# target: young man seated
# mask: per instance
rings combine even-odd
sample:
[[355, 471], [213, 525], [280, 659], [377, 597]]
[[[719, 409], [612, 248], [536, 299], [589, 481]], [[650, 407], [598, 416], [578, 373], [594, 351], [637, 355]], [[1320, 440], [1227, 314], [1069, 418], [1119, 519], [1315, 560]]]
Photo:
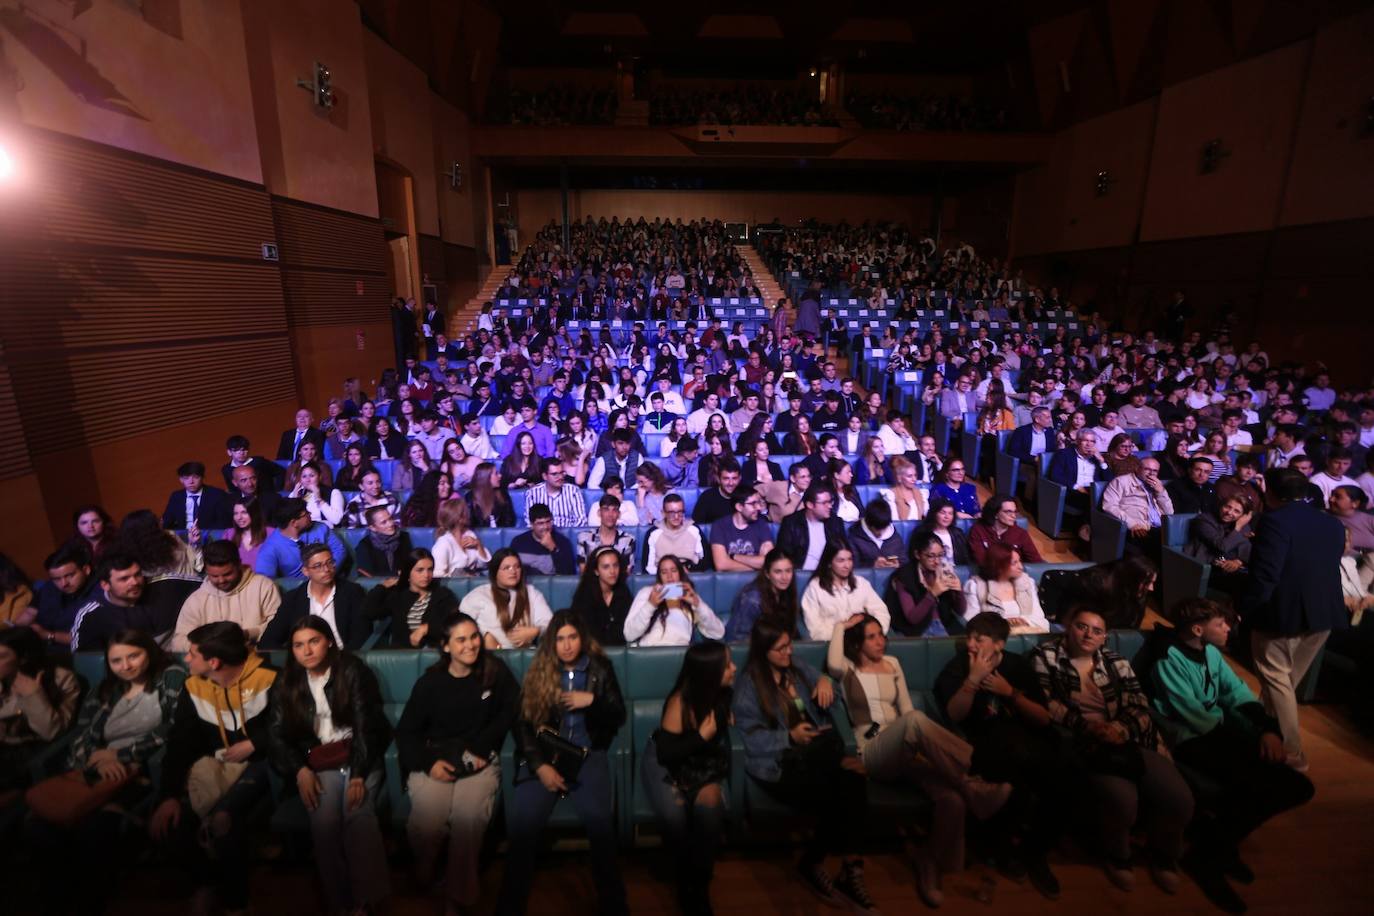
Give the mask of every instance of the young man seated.
[[1185, 600], [1173, 608], [1174, 628], [1158, 638], [1167, 640], [1167, 648], [1157, 656], [1150, 674], [1154, 689], [1153, 707], [1176, 761], [1215, 780], [1216, 794], [1210, 804], [1209, 816], [1199, 817], [1192, 847], [1182, 863], [1211, 901], [1230, 913], [1244, 912], [1245, 906], [1226, 878], [1249, 884], [1255, 876], [1239, 857], [1239, 844], [1254, 830], [1276, 814], [1307, 802], [1315, 793], [1310, 779], [1285, 764], [1285, 749], [1278, 722], [1266, 712], [1250, 688], [1237, 676], [1222, 654], [1235, 618], [1228, 607], [1202, 597]]

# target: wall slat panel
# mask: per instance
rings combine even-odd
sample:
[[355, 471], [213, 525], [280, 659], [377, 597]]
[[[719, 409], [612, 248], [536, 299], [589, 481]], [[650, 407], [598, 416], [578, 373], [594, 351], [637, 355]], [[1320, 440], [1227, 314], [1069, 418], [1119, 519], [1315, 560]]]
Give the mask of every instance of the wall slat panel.
[[16, 478], [31, 473], [33, 469], [14, 391], [4, 349], [0, 346], [0, 428], [6, 429], [6, 434], [0, 437], [0, 480]]
[[331, 210], [273, 197], [272, 210], [281, 247], [282, 276], [288, 322], [292, 327], [359, 324], [388, 320], [391, 286], [387, 271], [388, 249], [379, 219]]
[[57, 134], [35, 132], [30, 139], [35, 164], [21, 199], [0, 211], [0, 334], [5, 360], [0, 378], [0, 423], [13, 430], [0, 453], [0, 477], [23, 472], [23, 459], [10, 452], [17, 441], [27, 458], [93, 447], [175, 428], [226, 413], [294, 398], [296, 387], [279, 266], [261, 259], [261, 244], [276, 241], [270, 199], [263, 188]]

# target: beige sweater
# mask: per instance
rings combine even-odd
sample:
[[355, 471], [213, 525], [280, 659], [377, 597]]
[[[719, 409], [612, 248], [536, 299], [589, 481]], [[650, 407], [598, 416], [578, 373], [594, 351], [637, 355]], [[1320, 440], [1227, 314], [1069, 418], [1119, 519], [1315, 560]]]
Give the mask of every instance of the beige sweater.
[[228, 592], [222, 591], [207, 580], [186, 599], [179, 614], [170, 647], [173, 652], [185, 652], [189, 646], [187, 635], [198, 626], [214, 622], [229, 621], [240, 625], [250, 640], [256, 642], [279, 608], [282, 596], [273, 580], [245, 568], [243, 577], [235, 588]]

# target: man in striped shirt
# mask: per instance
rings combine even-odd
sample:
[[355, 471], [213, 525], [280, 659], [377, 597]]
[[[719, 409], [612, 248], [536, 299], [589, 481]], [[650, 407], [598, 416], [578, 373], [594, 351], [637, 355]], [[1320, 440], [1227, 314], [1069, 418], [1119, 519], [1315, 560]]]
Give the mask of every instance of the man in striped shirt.
[[535, 485], [527, 491], [525, 519], [526, 525], [530, 525], [530, 507], [537, 504], [547, 505], [552, 512], [555, 526], [562, 528], [584, 526], [586, 522], [585, 504], [580, 487], [565, 483], [565, 473], [561, 461], [553, 460], [545, 464], [543, 472], [543, 483]]

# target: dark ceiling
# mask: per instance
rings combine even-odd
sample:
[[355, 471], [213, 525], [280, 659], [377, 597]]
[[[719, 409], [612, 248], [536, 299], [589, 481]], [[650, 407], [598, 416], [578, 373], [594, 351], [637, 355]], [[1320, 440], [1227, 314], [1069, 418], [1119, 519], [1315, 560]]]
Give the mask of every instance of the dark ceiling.
[[960, 2], [902, 2], [895, 0], [859, 0], [847, 3], [795, 0], [789, 3], [721, 2], [636, 3], [629, 0], [494, 0], [491, 4], [503, 21], [498, 59], [506, 66], [601, 66], [637, 58], [636, 65], [683, 75], [791, 77], [801, 68], [833, 62], [844, 63], [850, 71], [976, 73], [1000, 67], [1005, 59], [1026, 53], [1027, 27], [1091, 5], [1091, 0], [964, 0]]

